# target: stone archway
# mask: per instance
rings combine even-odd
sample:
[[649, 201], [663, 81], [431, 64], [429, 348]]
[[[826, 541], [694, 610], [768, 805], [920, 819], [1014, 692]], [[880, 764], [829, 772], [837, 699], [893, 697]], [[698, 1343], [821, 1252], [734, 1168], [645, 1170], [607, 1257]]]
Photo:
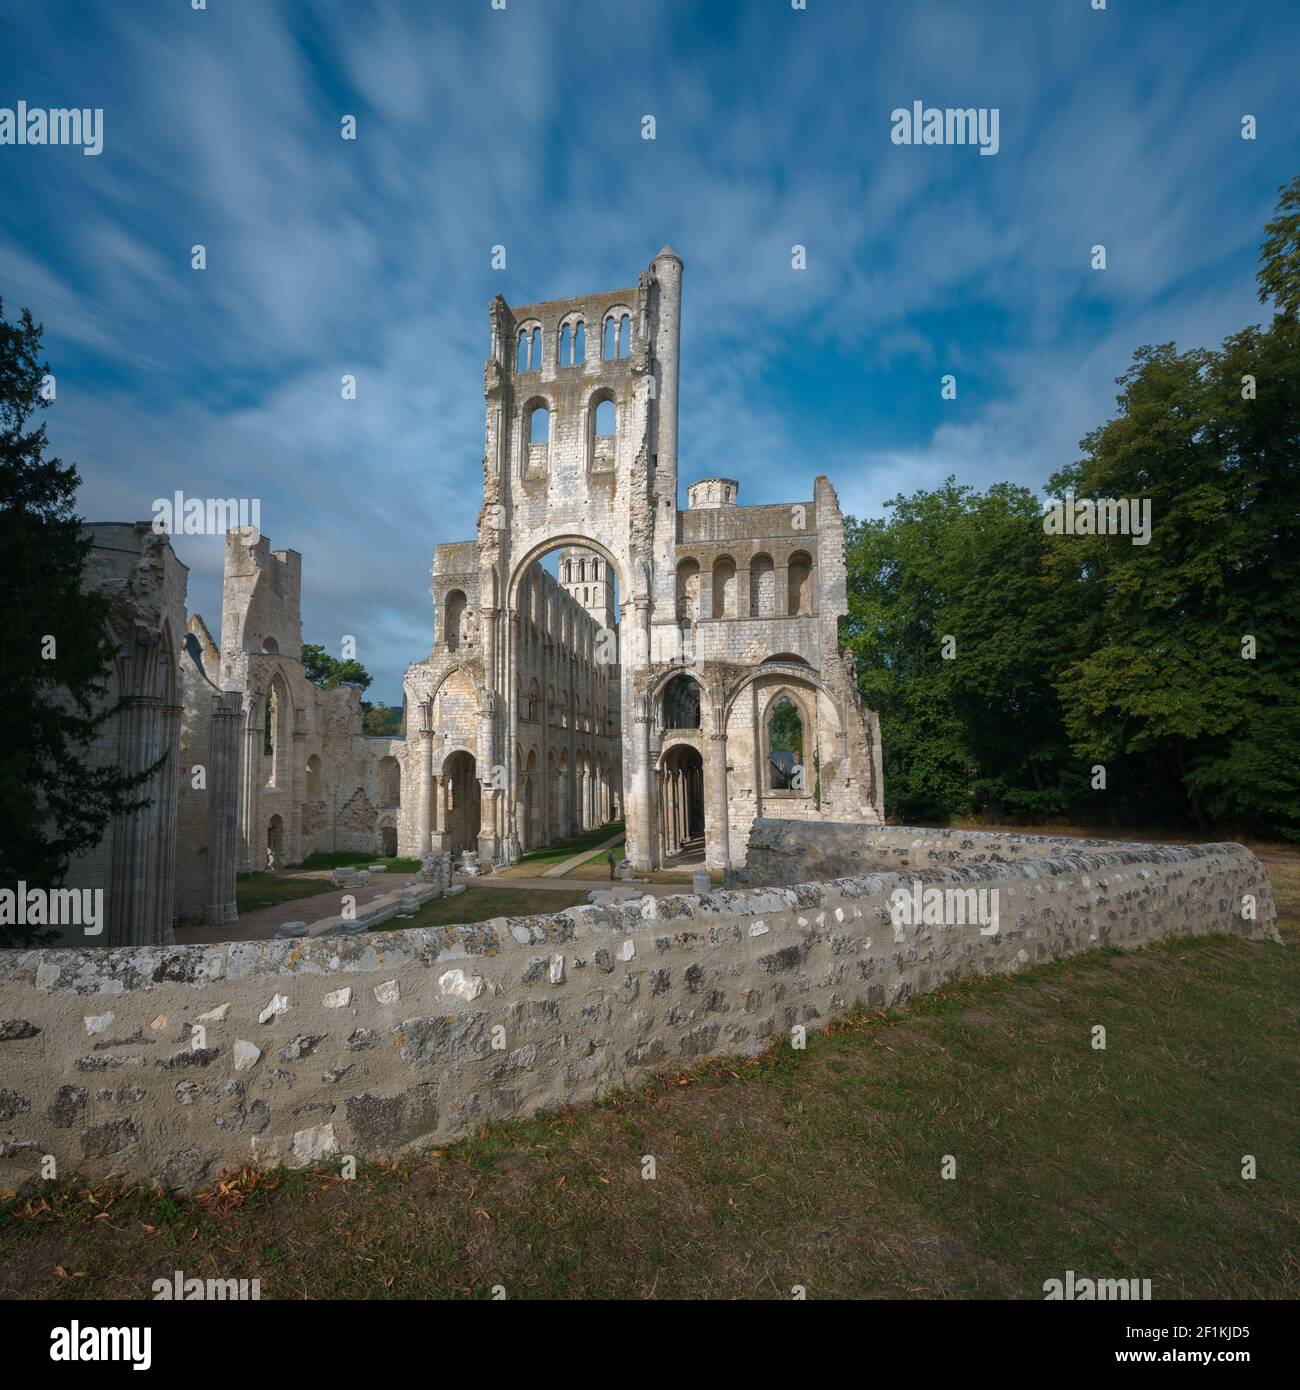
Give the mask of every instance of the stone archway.
[[[506, 800], [502, 821], [519, 853], [599, 825], [611, 814], [611, 798], [602, 794], [597, 768], [625, 770], [630, 739], [619, 737], [627, 690], [621, 617], [632, 606], [625, 562], [611, 547], [589, 536], [559, 529], [541, 539], [535, 539], [511, 566], [503, 613], [504, 658], [497, 666], [501, 717], [494, 732], [502, 757], [501, 797]], [[595, 580], [584, 589], [575, 575], [555, 577], [540, 563], [550, 554], [568, 548], [591, 552], [609, 608], [597, 608]], [[616, 780], [620, 794], [626, 783], [621, 775]]]
[[284, 851], [284, 822], [282, 816], [278, 813], [271, 816], [267, 826], [266, 849], [266, 866], [268, 870], [283, 867]]
[[481, 816], [480, 785], [477, 777], [475, 757], [467, 751], [458, 750], [449, 754], [443, 762], [439, 784], [435, 842], [456, 856], [466, 850], [477, 850]]
[[663, 756], [659, 773], [659, 829], [664, 863], [675, 858], [679, 862], [704, 862], [705, 815], [703, 759], [698, 749], [688, 743], [671, 746]]

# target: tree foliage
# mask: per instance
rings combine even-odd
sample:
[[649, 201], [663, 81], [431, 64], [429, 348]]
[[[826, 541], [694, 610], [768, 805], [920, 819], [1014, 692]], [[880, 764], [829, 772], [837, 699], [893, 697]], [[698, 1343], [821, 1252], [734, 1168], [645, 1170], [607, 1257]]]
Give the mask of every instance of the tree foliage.
[[[43, 329], [25, 309], [16, 323], [6, 321], [0, 300], [0, 553], [3, 557], [3, 602], [9, 640], [0, 678], [5, 717], [0, 735], [0, 885], [47, 889], [62, 883], [70, 859], [96, 847], [113, 817], [146, 803], [138, 794], [150, 771], [126, 779], [114, 762], [98, 763], [92, 748], [113, 708], [106, 699], [115, 644], [108, 627], [109, 603], [102, 594], [83, 589], [85, 564], [93, 543], [73, 507], [80, 480], [75, 466], [46, 455], [46, 427], [32, 418], [49, 404], [41, 389], [50, 372], [40, 347]], [[0, 944], [12, 945], [33, 939], [16, 928], [0, 927]]]
[[903, 818], [938, 819], [984, 812], [1005, 816], [1058, 815], [1195, 826], [1224, 825], [1300, 838], [1300, 322], [1300, 178], [1286, 188], [1263, 249], [1260, 291], [1280, 307], [1269, 327], [1249, 326], [1216, 348], [1141, 347], [1122, 378], [1115, 417], [1083, 439], [1081, 459], [1050, 477], [1049, 493], [1095, 499], [1150, 499], [1153, 533], [1144, 546], [1128, 535], [1046, 535], [1040, 506], [1028, 490], [1001, 483], [981, 495], [950, 480], [941, 489], [893, 499], [890, 519], [851, 523], [847, 553], [850, 595], [844, 638], [856, 654], [864, 697], [881, 712], [890, 811]]
[[344, 660], [331, 656], [322, 645], [303, 644], [301, 656], [307, 678], [323, 689], [333, 690], [343, 683], [355, 684], [365, 691], [372, 683], [373, 678], [360, 662], [352, 658]]

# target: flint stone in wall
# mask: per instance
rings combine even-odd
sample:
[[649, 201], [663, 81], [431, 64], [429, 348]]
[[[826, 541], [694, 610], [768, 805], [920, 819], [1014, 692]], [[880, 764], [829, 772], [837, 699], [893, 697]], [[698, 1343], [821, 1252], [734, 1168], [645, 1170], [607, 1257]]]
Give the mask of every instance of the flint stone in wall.
[[459, 1061], [463, 1055], [483, 1056], [488, 1050], [484, 1026], [487, 1015], [480, 1011], [451, 1018], [445, 1015], [408, 1018], [391, 1030], [393, 1036], [399, 1043], [402, 1060], [414, 1066], [425, 1066], [445, 1060]]
[[160, 1182], [167, 1191], [187, 1192], [197, 1187], [206, 1180], [215, 1161], [214, 1155], [194, 1149], [187, 1149], [170, 1154], [159, 1175]]
[[36, 1036], [41, 1030], [26, 1019], [5, 1019], [0, 1021], [0, 1042], [20, 1040]]
[[14, 1119], [19, 1115], [30, 1111], [31, 1105], [28, 1098], [15, 1091], [8, 1089], [0, 1089], [0, 1121], [8, 1122]]
[[208, 1066], [215, 1060], [221, 1050], [216, 1046], [203, 1048], [185, 1048], [165, 1058], [158, 1058], [155, 1064], [159, 1069], [168, 1070], [185, 1069]]
[[656, 1037], [647, 1041], [639, 1042], [625, 1053], [625, 1064], [629, 1067], [653, 1065], [667, 1057], [667, 1047], [662, 1038]]
[[438, 1123], [437, 1086], [433, 1083], [423, 1083], [396, 1094], [359, 1093], [346, 1100], [346, 1117], [359, 1144], [370, 1149], [396, 1148], [435, 1132]]
[[320, 1125], [299, 1130], [294, 1134], [291, 1149], [291, 1158], [293, 1166], [306, 1166], [338, 1151], [338, 1144], [332, 1123], [325, 1123]]
[[439, 977], [439, 988], [443, 995], [456, 997], [470, 1003], [484, 992], [484, 979], [480, 976], [467, 976], [463, 970], [455, 969], [445, 973]]
[[720, 1031], [720, 1025], [714, 1021], [706, 1024], [702, 1024], [684, 1034], [680, 1042], [680, 1050], [683, 1056], [698, 1056], [710, 1052], [716, 1044]]
[[85, 1072], [101, 1072], [118, 1069], [122, 1067], [139, 1067], [144, 1065], [143, 1055], [117, 1056], [100, 1054], [99, 1055], [85, 1056], [78, 1058], [75, 1064], [78, 1071]]
[[378, 1035], [374, 1030], [362, 1027], [354, 1030], [347, 1039], [345, 1044], [349, 1051], [356, 1052], [367, 1050], [375, 1047], [378, 1042]]
[[28, 1153], [43, 1154], [48, 1151], [48, 1146], [40, 1140], [10, 1140], [0, 1139], [0, 1158], [7, 1158], [22, 1153]]
[[808, 952], [807, 943], [786, 947], [772, 954], [764, 955], [759, 958], [761, 965], [768, 974], [788, 973], [799, 969]]
[[83, 1154], [89, 1158], [106, 1157], [117, 1153], [139, 1142], [140, 1136], [133, 1121], [128, 1117], [118, 1117], [107, 1122], [90, 1127], [81, 1134], [80, 1138]]
[[123, 1087], [118, 1089], [106, 1088], [101, 1088], [96, 1091], [95, 1097], [97, 1101], [122, 1105], [136, 1104], [143, 1100], [147, 1094], [143, 1087]]
[[313, 1053], [325, 1035], [313, 1035], [299, 1034], [280, 1051], [280, 1060], [284, 1062], [296, 1061]]
[[46, 1111], [46, 1118], [55, 1126], [66, 1129], [70, 1128], [84, 1118], [88, 1098], [88, 1094], [85, 1088], [77, 1085], [63, 1085], [57, 1090], [53, 1101]]
[[286, 996], [276, 993], [268, 1004], [261, 1010], [258, 1016], [259, 1023], [266, 1024], [289, 1008], [289, 1002]]

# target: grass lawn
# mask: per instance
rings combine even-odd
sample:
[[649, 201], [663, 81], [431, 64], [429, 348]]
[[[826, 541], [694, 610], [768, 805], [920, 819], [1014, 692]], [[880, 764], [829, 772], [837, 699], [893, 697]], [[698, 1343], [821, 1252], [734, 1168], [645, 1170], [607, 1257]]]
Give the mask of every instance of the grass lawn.
[[[1105, 952], [945, 989], [890, 1013], [852, 1015], [796, 1052], [784, 1045], [759, 1060], [715, 1059], [600, 1103], [482, 1129], [477, 1136], [420, 1159], [364, 1168], [349, 1182], [330, 1169], [252, 1174], [189, 1200], [75, 1181], [0, 1201], [0, 1298], [149, 1297], [151, 1281], [182, 1267], [188, 1277], [260, 1277], [264, 1297], [486, 1297], [500, 1283], [510, 1297], [769, 1297], [787, 1300], [796, 1283], [812, 1297], [1042, 1297], [1045, 1279], [1078, 1275], [1151, 1278], [1155, 1298], [1297, 1297], [1300, 1127], [1295, 1071], [1300, 973], [1300, 858], [1271, 864], [1287, 945], [1217, 938], [1175, 942], [1133, 953]], [[452, 898], [450, 921], [538, 906], [537, 892], [507, 907], [492, 888]], [[1254, 1154], [1259, 1176], [1241, 1179], [1242, 1155]], [[1093, 1025], [1106, 1026], [1106, 1050], [1091, 1047]], [[956, 1158], [956, 1177], [939, 1176], [945, 1154]], [[656, 1158], [655, 1180], [642, 1179], [644, 1155]]]
[[[608, 877], [608, 858], [609, 850], [603, 850], [596, 853], [560, 877], [561, 881], [568, 878], [590, 879]], [[622, 862], [626, 856], [626, 841], [612, 848], [616, 863]]]
[[509, 869], [498, 872], [493, 878], [511, 877], [533, 877], [587, 850], [592, 850], [625, 830], [623, 821], [614, 821], [602, 826], [585, 832], [579, 836], [527, 853]]
[[587, 890], [580, 891], [561, 889], [545, 890], [494, 887], [470, 888], [454, 897], [435, 899], [423, 905], [413, 917], [391, 919], [373, 930], [388, 931], [462, 923], [478, 923], [497, 917], [555, 913], [587, 902]]
[[301, 862], [290, 867], [297, 870], [316, 871], [344, 867], [362, 866], [381, 863], [385, 864], [390, 872], [415, 873], [421, 867], [418, 859], [406, 857], [389, 857], [345, 851], [315, 852]]
[[241, 915], [255, 912], [287, 902], [333, 891], [333, 885], [327, 880], [290, 875], [257, 872], [236, 875], [237, 908]]

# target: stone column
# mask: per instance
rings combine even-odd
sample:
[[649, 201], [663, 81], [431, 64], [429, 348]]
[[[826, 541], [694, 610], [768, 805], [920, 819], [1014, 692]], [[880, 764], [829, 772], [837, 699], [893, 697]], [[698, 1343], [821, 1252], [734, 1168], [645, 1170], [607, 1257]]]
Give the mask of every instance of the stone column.
[[245, 713], [239, 820], [239, 872], [248, 872], [261, 869], [264, 865], [256, 862], [257, 818], [263, 737], [262, 719], [265, 715], [265, 696], [263, 692], [253, 692], [249, 697]]
[[154, 940], [168, 944], [174, 943], [173, 925], [174, 909], [176, 813], [179, 791], [180, 765], [180, 725], [183, 707], [178, 705], [163, 705], [160, 710], [160, 751], [166, 758], [159, 773], [158, 804], [159, 839], [158, 852], [157, 897]]
[[294, 725], [291, 744], [290, 803], [287, 818], [284, 864], [299, 862], [303, 856], [302, 812], [305, 789], [305, 771], [306, 711], [302, 708], [293, 708]]
[[449, 852], [451, 848], [447, 808], [447, 799], [450, 779], [445, 775], [434, 778], [430, 772], [431, 787], [430, 794], [432, 824], [430, 834], [430, 844], [433, 851], [439, 853]]
[[[710, 740], [710, 763], [706, 802], [706, 862], [711, 868], [726, 868], [730, 865], [729, 827], [729, 801], [727, 783], [727, 736], [725, 731], [712, 733]], [[719, 715], [715, 721], [715, 729], [720, 721]]]
[[421, 858], [432, 850], [433, 806], [432, 756], [433, 752], [432, 701], [421, 701], [419, 708], [420, 725], [418, 755], [415, 760], [417, 781], [416, 792], [417, 834], [417, 858]]
[[205, 921], [213, 926], [237, 922], [236, 879], [239, 857], [241, 753], [243, 747], [245, 713], [235, 693], [214, 698], [208, 812], [210, 857]]
[[[654, 790], [653, 781], [655, 774], [650, 751], [653, 710], [648, 691], [637, 693], [635, 689], [635, 670], [629, 669], [625, 693], [633, 698], [624, 701], [624, 710], [632, 714], [635, 725], [630, 758], [632, 785], [623, 789], [627, 814], [627, 858], [634, 870], [649, 870], [656, 866]], [[650, 601], [648, 593], [644, 599], [638, 598], [633, 604], [639, 654], [638, 665], [648, 666], [651, 651], [650, 616]]]
[[[151, 803], [143, 810], [123, 814], [114, 823], [106, 946], [159, 945], [157, 917], [158, 899], [156, 865], [162, 828], [159, 821], [159, 771], [154, 771], [135, 793]], [[161, 638], [141, 627], [134, 633], [118, 724], [118, 769], [124, 776], [144, 775], [156, 762], [160, 754], [162, 704], [156, 690]], [[174, 759], [163, 775], [176, 774]]]

